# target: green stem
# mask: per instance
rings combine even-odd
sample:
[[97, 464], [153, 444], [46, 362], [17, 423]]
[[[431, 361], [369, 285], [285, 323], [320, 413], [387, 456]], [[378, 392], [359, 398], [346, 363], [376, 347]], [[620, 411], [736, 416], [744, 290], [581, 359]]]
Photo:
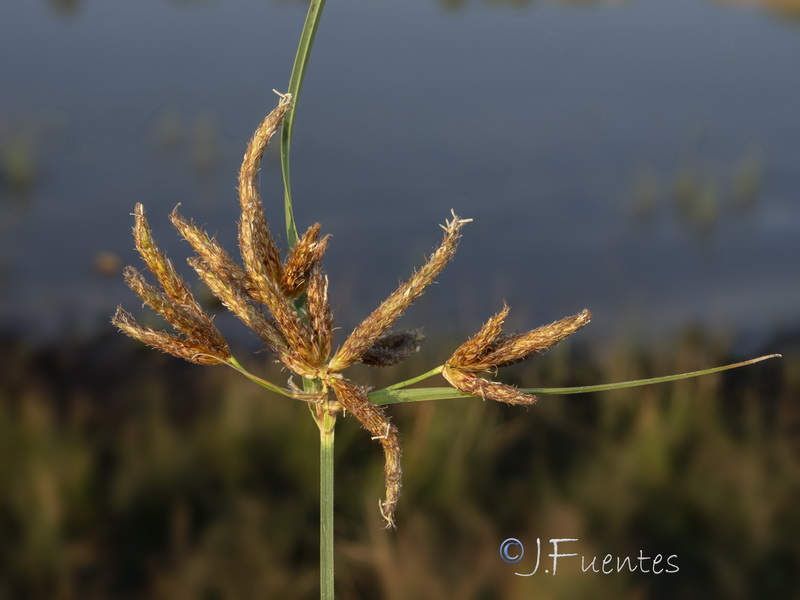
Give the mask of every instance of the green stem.
[[[320, 432], [320, 600], [334, 600], [334, 595], [334, 443], [336, 413], [328, 411], [326, 404], [318, 404], [308, 406]], [[319, 393], [323, 387], [318, 379], [303, 378], [304, 390], [309, 393]]]
[[296, 393], [271, 383], [250, 373], [233, 357], [231, 357], [226, 364], [257, 384], [279, 394], [293, 398], [296, 398]]
[[334, 526], [333, 519], [334, 497], [334, 439], [336, 416], [325, 411], [321, 419], [317, 419], [320, 435], [320, 599], [325, 600], [334, 600]]
[[[320, 431], [320, 597], [324, 600], [333, 600], [334, 594], [333, 506], [333, 492], [334, 462], [333, 458], [335, 415], [330, 413], [319, 407], [310, 407]], [[281, 132], [281, 168], [285, 193], [285, 217], [288, 247], [293, 248], [298, 240], [297, 229], [293, 213], [290, 178], [290, 153], [294, 119], [310, 54], [326, 0], [311, 0], [299, 43], [290, 79], [288, 93], [292, 94], [293, 106], [284, 120]], [[318, 380], [303, 379], [305, 392], [318, 392], [320, 389]], [[296, 306], [298, 313], [303, 314], [302, 299]]]
[[290, 151], [293, 129], [294, 117], [297, 107], [310, 53], [312, 48], [318, 26], [325, 4], [325, 0], [311, 0], [301, 36], [290, 79], [288, 92], [292, 95], [294, 105], [284, 120], [281, 133], [281, 167], [285, 192], [285, 215], [287, 235], [287, 242], [290, 248], [294, 247], [298, 237], [293, 212], [290, 181]]
[[400, 389], [441, 373], [445, 365], [441, 365], [433, 369], [416, 377], [399, 382], [383, 388], [378, 391], [390, 391]]

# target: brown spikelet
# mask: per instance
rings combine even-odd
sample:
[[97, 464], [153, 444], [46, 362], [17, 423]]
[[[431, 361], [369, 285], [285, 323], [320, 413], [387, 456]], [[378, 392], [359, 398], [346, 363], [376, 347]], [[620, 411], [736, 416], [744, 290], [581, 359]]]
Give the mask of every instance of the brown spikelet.
[[211, 291], [222, 303], [261, 338], [273, 353], [280, 354], [287, 350], [287, 344], [274, 325], [263, 313], [259, 308], [253, 305], [243, 293], [238, 285], [208, 265], [205, 261], [198, 257], [190, 257], [187, 261], [195, 270]]
[[325, 236], [322, 240], [319, 240], [320, 224], [316, 223], [309, 228], [298, 240], [291, 252], [288, 256], [284, 265], [282, 279], [282, 288], [285, 293], [293, 297], [297, 296], [305, 290], [309, 276], [314, 264], [320, 262], [323, 255], [327, 248], [329, 236]]
[[368, 365], [381, 367], [392, 366], [401, 362], [414, 353], [418, 351], [425, 337], [421, 329], [414, 330], [390, 331], [383, 333], [370, 348], [360, 357], [359, 361]]
[[471, 370], [483, 370], [491, 368], [507, 366], [524, 360], [534, 355], [542, 353], [588, 324], [591, 319], [591, 312], [585, 309], [579, 313], [532, 330], [526, 333], [507, 336], [497, 340], [489, 352], [482, 359], [471, 366]]
[[249, 285], [246, 272], [234, 262], [228, 253], [210, 236], [192, 221], [184, 218], [178, 212], [179, 203], [168, 217], [178, 232], [192, 247], [198, 255], [208, 266], [210, 270], [224, 274], [226, 279], [243, 290]]
[[269, 281], [261, 291], [270, 290], [267, 294], [260, 293], [252, 294], [254, 298], [266, 305], [288, 345], [293, 351], [293, 357], [301, 362], [303, 371], [296, 371], [299, 375], [315, 377], [316, 370], [323, 365], [313, 340], [314, 336], [310, 325], [302, 320], [289, 297], [283, 295], [278, 287], [277, 283]]
[[384, 409], [369, 402], [366, 389], [341, 378], [333, 378], [330, 383], [342, 407], [351, 414], [373, 435], [373, 439], [379, 440], [383, 448], [385, 456], [385, 473], [386, 495], [385, 499], [381, 504], [381, 513], [386, 522], [386, 528], [394, 528], [394, 513], [399, 498], [402, 482], [402, 475], [400, 459], [401, 451], [397, 429], [389, 420], [385, 413]]
[[313, 341], [313, 333], [309, 325], [301, 319], [290, 297], [285, 295], [281, 289], [278, 281], [264, 278], [257, 282], [251, 276], [247, 278], [251, 285], [244, 291], [252, 300], [265, 306], [272, 317], [281, 335], [292, 350], [293, 360], [298, 360], [301, 371], [295, 371], [298, 375], [314, 377], [321, 364], [319, 354]]
[[328, 279], [323, 273], [320, 263], [316, 263], [311, 273], [307, 290], [307, 311], [310, 325], [313, 332], [314, 341], [319, 351], [319, 358], [320, 364], [327, 360], [332, 348], [333, 334], [333, 317], [328, 298]]
[[208, 347], [202, 344], [147, 327], [139, 325], [129, 313], [118, 306], [116, 313], [112, 318], [112, 323], [125, 334], [145, 344], [164, 352], [197, 364], [208, 365], [224, 364], [232, 357], [226, 345], [224, 349]]
[[170, 300], [186, 306], [191, 306], [196, 312], [201, 313], [202, 311], [190, 292], [188, 286], [175, 270], [173, 264], [156, 245], [154, 240], [141, 203], [136, 203], [134, 210], [135, 221], [134, 230], [134, 237], [137, 250], [148, 267], [163, 288], [166, 295]]
[[330, 371], [341, 371], [356, 362], [376, 341], [391, 326], [434, 280], [452, 258], [457, 248], [460, 229], [472, 219], [460, 219], [453, 212], [453, 220], [442, 226], [446, 233], [441, 244], [424, 265], [394, 292], [355, 329], [336, 353], [329, 365]]
[[196, 303], [186, 305], [171, 301], [155, 287], [148, 284], [136, 269], [129, 266], [124, 271], [124, 277], [129, 287], [149, 306], [159, 314], [178, 331], [185, 335], [187, 339], [196, 341], [205, 347], [215, 350], [211, 353], [230, 354], [228, 345], [209, 317], [203, 312], [196, 309]]
[[[199, 362], [191, 357], [200, 354], [229, 357], [230, 353], [227, 343], [191, 293], [189, 287], [176, 271], [172, 263], [155, 243], [141, 203], [136, 203], [134, 210], [135, 222], [133, 231], [136, 247], [142, 258], [163, 289], [163, 293], [147, 283], [139, 272], [132, 267], [126, 268], [124, 274], [127, 284], [143, 301], [160, 314], [185, 337], [174, 337], [162, 332], [146, 329], [139, 330], [139, 335], [147, 338], [151, 344], [193, 362]], [[115, 318], [129, 335], [133, 335], [138, 327], [133, 319], [128, 317]], [[217, 364], [213, 360], [206, 364]]]
[[529, 394], [513, 386], [488, 380], [469, 372], [448, 366], [444, 366], [442, 373], [446, 380], [455, 388], [467, 394], [514, 405], [530, 405], [536, 402], [537, 396]]
[[513, 386], [489, 380], [478, 376], [475, 372], [491, 370], [521, 361], [533, 355], [543, 352], [587, 324], [592, 315], [587, 309], [578, 314], [538, 328], [523, 334], [501, 336], [502, 326], [510, 309], [505, 305], [502, 311], [488, 320], [475, 336], [460, 346], [448, 360], [442, 372], [446, 380], [457, 389], [468, 394], [516, 405], [530, 405], [536, 401], [536, 396], [527, 393]]
[[290, 94], [281, 96], [278, 106], [260, 123], [247, 147], [240, 170], [239, 181], [239, 192], [241, 208], [241, 216], [239, 224], [239, 245], [244, 264], [255, 285], [261, 285], [265, 279], [276, 283], [280, 282], [282, 269], [278, 251], [265, 218], [257, 183], [257, 176], [262, 155], [271, 138], [275, 134], [292, 105]]
[[470, 367], [476, 363], [487, 351], [500, 336], [502, 332], [502, 328], [510, 309], [506, 304], [503, 309], [498, 313], [490, 318], [475, 335], [457, 349], [448, 361], [449, 365], [465, 368]]

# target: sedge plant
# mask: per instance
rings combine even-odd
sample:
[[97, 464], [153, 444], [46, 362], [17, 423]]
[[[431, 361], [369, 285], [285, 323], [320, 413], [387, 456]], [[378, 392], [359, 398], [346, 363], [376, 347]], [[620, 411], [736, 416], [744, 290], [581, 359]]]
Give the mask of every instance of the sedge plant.
[[[175, 208], [169, 219], [196, 254], [187, 260], [220, 302], [258, 336], [264, 345], [293, 378], [283, 387], [246, 370], [232, 353], [229, 345], [163, 251], [155, 243], [142, 204], [135, 205], [133, 230], [136, 248], [160, 287], [148, 283], [140, 272], [131, 266], [123, 272], [128, 286], [172, 327], [174, 332], [161, 331], [140, 324], [120, 306], [111, 322], [124, 333], [152, 347], [197, 364], [228, 366], [270, 391], [306, 403], [320, 431], [320, 564], [321, 597], [328, 600], [334, 596], [333, 524], [334, 434], [338, 416], [353, 416], [382, 448], [384, 454], [385, 494], [378, 507], [387, 528], [395, 528], [395, 512], [401, 492], [401, 449], [399, 433], [387, 414], [384, 405], [462, 397], [479, 397], [514, 405], [533, 405], [539, 394], [566, 394], [607, 390], [678, 380], [744, 366], [778, 355], [770, 355], [731, 365], [652, 379], [570, 388], [521, 389], [490, 378], [498, 369], [539, 355], [588, 324], [592, 316], [588, 309], [524, 333], [505, 333], [502, 328], [510, 310], [506, 304], [441, 364], [420, 375], [374, 391], [348, 378], [344, 372], [356, 362], [379, 367], [394, 366], [418, 350], [424, 336], [420, 330], [393, 330], [393, 324], [436, 278], [455, 255], [463, 227], [471, 221], [455, 215], [444, 223], [442, 240], [426, 262], [370, 313], [334, 350], [334, 321], [328, 297], [328, 281], [322, 261], [330, 240], [317, 222], [299, 236], [293, 215], [290, 183], [289, 154], [294, 115], [315, 34], [324, 6], [324, 0], [311, 0], [287, 94], [279, 94], [278, 104], [256, 129], [246, 149], [239, 174], [240, 219], [237, 227], [241, 265], [211, 236]], [[284, 200], [288, 250], [281, 255], [265, 216], [257, 182], [261, 159], [269, 141], [280, 129]], [[450, 387], [408, 387], [436, 375], [442, 375]]]

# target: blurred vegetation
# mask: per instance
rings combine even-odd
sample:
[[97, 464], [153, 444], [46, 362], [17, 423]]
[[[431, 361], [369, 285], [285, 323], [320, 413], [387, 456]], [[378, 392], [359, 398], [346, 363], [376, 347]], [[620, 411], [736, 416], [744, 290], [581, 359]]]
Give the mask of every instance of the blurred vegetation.
[[19, 203], [27, 201], [35, 188], [45, 178], [47, 169], [43, 166], [46, 147], [55, 145], [63, 136], [67, 128], [67, 123], [63, 116], [55, 114], [26, 117], [2, 114], [0, 118], [0, 203], [14, 202]]
[[[437, 0], [445, 9], [460, 10], [476, 5], [486, 5], [496, 7], [521, 8], [529, 8], [544, 4], [548, 4], [565, 7], [588, 8], [631, 6], [638, 4], [637, 0], [478, 0]], [[800, 22], [800, 0], [703, 0], [706, 4], [710, 3], [726, 8], [756, 8], [785, 21], [792, 23]]]
[[[337, 583], [341, 598], [573, 598], [788, 598], [800, 595], [800, 512], [795, 501], [800, 493], [800, 394], [800, 352], [777, 340], [768, 350], [784, 352], [785, 358], [721, 376], [593, 396], [544, 397], [528, 411], [477, 400], [455, 400], [391, 407], [403, 437], [405, 485], [395, 532], [384, 530], [375, 506], [383, 491], [381, 454], [350, 418], [337, 429]], [[228, 370], [197, 368], [114, 337], [41, 350], [12, 340], [3, 343], [0, 397], [0, 599], [190, 598], [229, 599], [314, 597], [318, 583], [318, 433], [304, 405], [267, 393]], [[689, 330], [657, 354], [623, 340], [596, 350], [567, 345], [509, 374], [513, 382], [524, 385], [571, 385], [640, 378], [732, 361], [729, 341]], [[533, 564], [508, 565], [499, 560], [498, 545], [508, 537], [520, 538], [534, 554], [536, 538], [578, 538], [572, 549], [588, 557], [676, 554], [679, 574], [582, 574], [579, 563], [560, 562], [558, 576], [515, 577]], [[450, 351], [447, 345], [426, 350], [401, 368], [411, 376]], [[276, 368], [262, 355], [265, 371]]]
[[713, 2], [723, 6], [738, 7], [746, 6], [759, 8], [780, 18], [797, 23], [800, 19], [800, 0], [713, 0]]
[[81, 0], [47, 0], [48, 5], [57, 13], [61, 15], [71, 15], [77, 10], [81, 3]]
[[706, 157], [695, 156], [694, 150], [688, 158], [682, 159], [676, 166], [673, 173], [660, 176], [655, 168], [649, 165], [639, 168], [633, 177], [628, 199], [628, 212], [636, 223], [645, 224], [659, 218], [662, 204], [671, 204], [672, 212], [683, 229], [700, 239], [708, 239], [717, 228], [739, 217], [755, 215], [759, 206], [764, 181], [765, 161], [764, 151], [758, 145], [750, 145], [737, 161], [721, 166]]
[[[791, 22], [800, 22], [800, 0], [706, 0], [718, 5], [735, 8], [750, 6], [762, 9], [766, 12]], [[473, 3], [513, 8], [526, 8], [540, 4], [542, 0], [437, 0], [445, 9], [458, 10], [466, 8]], [[548, 3], [570, 7], [594, 7], [628, 5], [636, 4], [636, 0], [550, 0]], [[73, 15], [82, 4], [82, 0], [47, 0], [47, 4], [59, 15]], [[212, 5], [220, 0], [169, 0], [173, 5], [189, 7]]]

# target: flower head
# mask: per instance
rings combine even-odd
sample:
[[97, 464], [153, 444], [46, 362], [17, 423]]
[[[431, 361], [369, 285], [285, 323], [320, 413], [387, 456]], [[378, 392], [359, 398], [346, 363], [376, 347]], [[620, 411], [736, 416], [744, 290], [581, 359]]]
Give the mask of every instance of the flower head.
[[[278, 105], [258, 126], [246, 150], [239, 175], [239, 199], [241, 210], [238, 238], [241, 266], [206, 232], [175, 209], [170, 216], [172, 224], [197, 254], [187, 261], [222, 304], [254, 332], [287, 370], [310, 381], [318, 394], [284, 389], [259, 380], [274, 390], [314, 404], [317, 418], [342, 412], [353, 415], [381, 446], [385, 454], [386, 494], [379, 507], [388, 527], [392, 527], [401, 487], [400, 435], [383, 408], [371, 402], [366, 388], [346, 379], [341, 372], [357, 362], [375, 366], [395, 365], [417, 351], [425, 337], [420, 330], [392, 331], [391, 327], [435, 279], [454, 256], [463, 226], [472, 220], [455, 216], [443, 225], [444, 237], [427, 261], [368, 315], [333, 354], [333, 318], [328, 296], [328, 279], [321, 264], [330, 236], [322, 236], [320, 224], [312, 224], [283, 259], [266, 220], [256, 180], [264, 150], [291, 107], [291, 96], [282, 94]], [[130, 314], [119, 308], [112, 322], [126, 334], [159, 349], [199, 364], [225, 364], [242, 370], [211, 318], [203, 311], [164, 253], [156, 247], [141, 204], [136, 204], [134, 235], [137, 249], [162, 289], [152, 286], [131, 266], [124, 272], [128, 286], [177, 331], [175, 335], [138, 325]], [[588, 311], [522, 334], [502, 335], [502, 327], [509, 310], [506, 306], [473, 337], [457, 349], [443, 367], [442, 374], [456, 388], [467, 393], [513, 404], [531, 404], [536, 398], [513, 387], [486, 379], [476, 374], [517, 362], [544, 351], [590, 321]]]
[[476, 373], [490, 371], [519, 362], [545, 351], [589, 323], [592, 314], [586, 309], [575, 315], [532, 330], [522, 334], [502, 335], [502, 327], [509, 311], [508, 306], [504, 306], [500, 312], [489, 319], [475, 335], [459, 347], [445, 363], [442, 374], [454, 387], [466, 393], [510, 404], [533, 404], [537, 398], [512, 386], [480, 377]]

